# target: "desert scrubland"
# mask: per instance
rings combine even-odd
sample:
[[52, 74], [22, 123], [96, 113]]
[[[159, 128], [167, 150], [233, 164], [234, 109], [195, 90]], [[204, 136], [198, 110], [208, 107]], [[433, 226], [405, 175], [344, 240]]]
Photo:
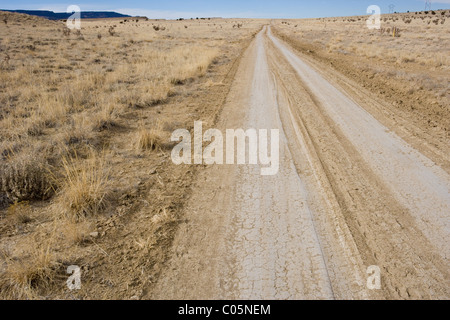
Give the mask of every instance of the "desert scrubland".
[[[446, 227], [429, 232], [441, 220], [449, 195], [432, 183], [448, 183], [450, 140], [449, 80], [450, 11], [383, 15], [380, 31], [367, 29], [366, 16], [292, 20], [202, 19], [170, 21], [140, 18], [83, 20], [81, 31], [67, 29], [65, 23], [0, 11], [0, 298], [27, 299], [263, 298], [373, 298], [377, 299], [448, 298], [447, 247], [440, 242]], [[171, 159], [171, 133], [178, 128], [191, 130], [196, 120], [204, 121], [204, 129], [270, 126], [279, 128], [284, 137], [281, 174], [270, 181], [235, 167], [175, 166]], [[362, 288], [365, 267], [378, 264], [383, 270], [383, 290], [374, 293]], [[71, 291], [66, 286], [68, 266], [81, 266], [82, 288]], [[435, 213], [421, 211], [436, 188]], [[332, 97], [336, 108], [342, 108], [342, 124], [333, 116]], [[423, 184], [418, 175], [407, 176], [417, 168], [427, 170]], [[357, 119], [353, 126], [345, 121], [346, 111]], [[388, 176], [383, 174], [391, 158], [393, 171]], [[325, 91], [308, 80], [315, 78]], [[366, 123], [367, 131], [356, 131]], [[250, 197], [236, 195], [240, 191]]]
[[[69, 31], [63, 22], [54, 22], [19, 14], [1, 13], [1, 106], [0, 110], [1, 180], [1, 290], [3, 298], [69, 298], [64, 282], [67, 266], [79, 262], [87, 276], [91, 272], [93, 282], [84, 285], [79, 297], [128, 298], [141, 294], [137, 288], [155, 278], [166, 256], [185, 199], [189, 194], [190, 182], [197, 169], [175, 167], [170, 160], [170, 135], [174, 129], [193, 127], [193, 119], [202, 118], [212, 124], [226, 93], [234, 62], [249, 39], [262, 26], [260, 21], [202, 20], [172, 22], [141, 19], [82, 21], [82, 29]], [[107, 276], [112, 265], [118, 267], [114, 277]], [[124, 242], [118, 240], [132, 233], [132, 238]], [[118, 282], [118, 273], [128, 280]]]

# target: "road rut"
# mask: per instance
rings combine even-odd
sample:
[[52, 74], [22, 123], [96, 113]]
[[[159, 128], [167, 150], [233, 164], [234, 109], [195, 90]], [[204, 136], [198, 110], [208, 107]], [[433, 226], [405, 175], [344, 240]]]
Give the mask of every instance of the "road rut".
[[[265, 27], [245, 52], [228, 98], [216, 127], [224, 132], [228, 129], [280, 129], [280, 170], [276, 176], [262, 176], [259, 165], [215, 165], [203, 170], [194, 185], [193, 194], [185, 211], [186, 221], [180, 227], [173, 246], [173, 256], [154, 289], [151, 298], [158, 299], [373, 299], [396, 298], [449, 298], [449, 277], [447, 260], [449, 252], [448, 240], [450, 203], [448, 174], [385, 127], [346, 94], [322, 77], [319, 71], [306, 63], [286, 44], [274, 36], [269, 27]], [[369, 290], [366, 286], [366, 268], [371, 265], [379, 266], [382, 271], [382, 290]]]

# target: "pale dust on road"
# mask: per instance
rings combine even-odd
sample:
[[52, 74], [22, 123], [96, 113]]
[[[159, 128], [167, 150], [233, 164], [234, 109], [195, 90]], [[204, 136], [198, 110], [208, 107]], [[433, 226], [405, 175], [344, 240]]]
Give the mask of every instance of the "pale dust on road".
[[[262, 177], [259, 165], [212, 166], [203, 171], [195, 183], [193, 195], [186, 209], [186, 221], [178, 231], [173, 248], [173, 256], [151, 296], [155, 299], [372, 299], [395, 298], [449, 298], [448, 244], [450, 201], [449, 191], [450, 181], [449, 175], [394, 134], [306, 63], [284, 43], [272, 35], [270, 27], [264, 27], [242, 57], [237, 75], [217, 126], [223, 133], [227, 129], [280, 129], [280, 166], [278, 175]], [[366, 268], [376, 264], [382, 271], [382, 290], [368, 290]]]

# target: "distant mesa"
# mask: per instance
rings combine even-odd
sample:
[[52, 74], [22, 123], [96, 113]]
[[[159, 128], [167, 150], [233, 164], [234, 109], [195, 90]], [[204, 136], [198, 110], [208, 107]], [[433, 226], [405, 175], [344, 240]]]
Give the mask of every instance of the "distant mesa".
[[[46, 18], [50, 20], [61, 20], [68, 19], [73, 13], [57, 12], [50, 11], [44, 10], [8, 10], [0, 9], [0, 11], [3, 11], [19, 13]], [[121, 18], [130, 17], [132, 16], [121, 14], [116, 12], [102, 11], [81, 11], [81, 19], [90, 19], [113, 18]]]

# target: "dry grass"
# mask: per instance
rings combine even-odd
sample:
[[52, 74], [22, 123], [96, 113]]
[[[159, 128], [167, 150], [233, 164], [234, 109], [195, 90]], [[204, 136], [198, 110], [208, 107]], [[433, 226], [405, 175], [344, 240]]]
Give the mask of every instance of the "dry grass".
[[156, 150], [161, 148], [162, 140], [159, 134], [154, 130], [150, 130], [143, 128], [138, 131], [136, 142], [136, 146], [138, 150]]
[[[26, 153], [28, 146], [38, 143], [67, 151], [62, 154], [84, 154], [91, 148], [103, 148], [101, 135], [115, 127], [120, 119], [130, 108], [146, 108], [165, 102], [174, 92], [174, 87], [194, 78], [203, 76], [219, 52], [216, 46], [158, 40], [156, 35], [145, 36], [146, 32], [127, 26], [115, 27], [109, 23], [100, 23], [100, 27], [114, 29], [114, 36], [107, 39], [98, 36], [98, 21], [83, 30], [84, 41], [72, 34], [62, 34], [59, 23], [41, 20], [41, 33], [33, 30], [19, 38], [10, 37], [10, 33], [0, 33], [4, 49], [15, 52], [8, 61], [8, 67], [0, 75], [0, 145], [15, 145], [17, 150], [9, 161], [1, 161], [0, 191], [5, 193], [10, 201], [45, 199], [51, 195], [51, 187], [44, 173], [48, 171], [46, 159], [50, 156], [39, 152], [31, 157]], [[74, 172], [67, 168], [68, 162], [57, 162], [52, 170], [65, 172], [58, 176], [71, 181], [57, 181], [56, 185], [65, 185], [70, 190], [76, 189], [95, 180], [92, 166], [87, 162], [84, 176], [74, 176]], [[140, 130], [137, 140], [140, 149], [156, 149], [161, 142], [153, 130]], [[98, 206], [85, 203], [77, 197], [78, 190], [70, 194], [69, 204], [76, 211], [96, 211]], [[161, 26], [160, 31], [162, 40], [167, 37], [167, 32], [173, 27]], [[99, 199], [94, 195], [92, 200], [95, 204]], [[14, 15], [4, 14], [11, 20]], [[24, 21], [29, 18], [18, 15]], [[150, 22], [145, 25], [151, 29]]]
[[16, 202], [8, 208], [7, 212], [7, 216], [13, 224], [24, 224], [30, 222], [31, 222], [32, 218], [31, 217], [31, 209], [29, 205], [29, 202], [25, 201], [26, 202]]
[[0, 162], [0, 191], [4, 192], [11, 201], [44, 200], [51, 196], [53, 189], [49, 177], [49, 166], [45, 159], [41, 155], [36, 155], [19, 154], [8, 161]]
[[[199, 84], [219, 58], [227, 64], [238, 55], [243, 42], [260, 28], [261, 22], [224, 20], [198, 21], [154, 21], [142, 19], [137, 22], [117, 19], [95, 20], [83, 20], [81, 34], [68, 30], [63, 23], [23, 15], [0, 12], [0, 19], [7, 18], [7, 27], [0, 28], [0, 216], [0, 224], [11, 220], [16, 228], [0, 228], [10, 233], [0, 233], [1, 245], [11, 247], [11, 253], [0, 257], [0, 298], [41, 298], [40, 288], [46, 290], [54, 279], [57, 256], [64, 251], [64, 260], [71, 260], [71, 254], [90, 257], [85, 260], [95, 260], [106, 252], [95, 244], [90, 234], [102, 228], [97, 241], [103, 241], [101, 234], [111, 237], [114, 246], [124, 239], [116, 239], [108, 220], [110, 215], [127, 215], [127, 221], [133, 221], [133, 215], [145, 203], [152, 203], [145, 215], [167, 207], [171, 214], [181, 206], [171, 194], [177, 191], [178, 185], [167, 186], [187, 176], [174, 171], [166, 159], [168, 152], [164, 147], [168, 141], [168, 134], [159, 123], [192, 123], [196, 95], [203, 90]], [[174, 221], [167, 215], [162, 214], [158, 234], [146, 232], [146, 238], [154, 240], [161, 235], [171, 235], [165, 223]], [[149, 169], [160, 181], [148, 200], [146, 195], [152, 185], [149, 176]], [[122, 258], [121, 249], [113, 248], [115, 252], [108, 257], [115, 261]], [[170, 170], [170, 181], [162, 181], [165, 172]], [[164, 108], [175, 100], [179, 101], [175, 107]], [[214, 89], [209, 79], [205, 89]], [[54, 237], [57, 241], [42, 241], [47, 237]], [[167, 240], [163, 239], [157, 245], [167, 245]], [[36, 240], [36, 235], [46, 235]], [[65, 287], [59, 283], [57, 290]], [[233, 28], [238, 22], [241, 28]], [[57, 224], [57, 233], [52, 229]], [[125, 270], [130, 268], [128, 261]]]
[[101, 131], [108, 130], [112, 128], [117, 126], [118, 111], [114, 105], [108, 104], [102, 104], [104, 105], [98, 109], [100, 109], [91, 119], [93, 131]]
[[54, 272], [58, 264], [56, 261], [49, 244], [38, 248], [24, 254], [21, 258], [11, 257], [4, 253], [6, 260], [6, 266], [3, 272], [0, 273], [0, 288], [4, 297], [11, 299], [37, 299], [37, 292], [39, 288], [44, 288], [50, 285], [54, 276]]
[[450, 40], [450, 25], [445, 22], [445, 16], [450, 14], [445, 10], [442, 16], [439, 11], [439, 24], [431, 26], [427, 23], [433, 19], [431, 14], [405, 14], [383, 15], [380, 30], [368, 30], [366, 23], [367, 16], [320, 19], [293, 20], [290, 24], [279, 22], [274, 23], [278, 28], [290, 34], [323, 47], [328, 47], [330, 52], [353, 53], [357, 55], [380, 59], [388, 62], [409, 63], [414, 62], [420, 65], [445, 70], [450, 68], [450, 58], [446, 53]]
[[92, 153], [90, 159], [80, 162], [77, 158], [73, 159], [63, 158], [62, 162], [63, 170], [63, 184], [61, 188], [61, 211], [68, 217], [77, 219], [97, 214], [106, 207], [107, 203], [108, 187], [108, 181], [109, 173], [104, 159], [98, 157]]
[[78, 221], [66, 220], [61, 222], [60, 229], [68, 245], [75, 245], [77, 246], [89, 241], [90, 233], [92, 233], [93, 227], [89, 221]]
[[159, 122], [158, 124], [154, 125], [150, 130], [141, 125], [136, 135], [135, 145], [137, 150], [144, 151], [146, 150], [155, 151], [161, 150], [162, 146], [163, 147], [162, 126]]
[[[381, 30], [369, 30], [366, 25], [367, 16], [296, 20], [286, 22], [274, 21], [274, 30], [302, 47], [306, 54], [319, 58], [332, 61], [333, 67], [390, 100], [397, 108], [408, 113], [415, 112], [414, 121], [421, 122], [420, 126], [428, 130], [439, 130], [443, 140], [448, 138], [450, 88], [448, 84], [448, 73], [450, 69], [450, 56], [447, 51], [450, 46], [450, 25], [446, 18], [450, 15], [450, 11], [436, 11], [434, 16], [431, 12], [393, 14], [382, 15]], [[437, 24], [431, 22], [439, 20]]]

